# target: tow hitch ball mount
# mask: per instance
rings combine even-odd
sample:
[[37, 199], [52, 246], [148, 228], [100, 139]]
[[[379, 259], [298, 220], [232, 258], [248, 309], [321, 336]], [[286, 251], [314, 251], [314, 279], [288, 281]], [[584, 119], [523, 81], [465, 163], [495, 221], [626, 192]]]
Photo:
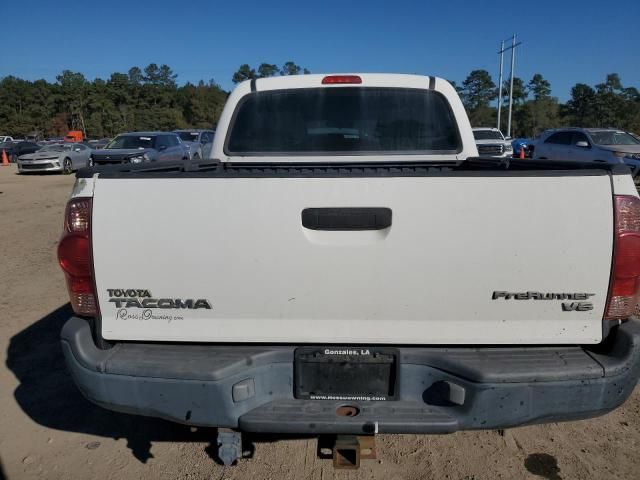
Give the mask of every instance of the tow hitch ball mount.
[[[320, 458], [332, 458], [334, 469], [359, 469], [361, 460], [377, 458], [375, 437], [371, 435], [336, 435], [334, 436], [322, 436], [318, 438], [318, 454]], [[218, 458], [225, 466], [231, 466], [243, 456], [242, 432], [220, 428], [217, 433], [216, 441]]]
[[319, 453], [322, 458], [332, 457], [333, 461], [333, 465], [335, 469], [359, 469], [361, 460], [372, 459], [377, 459], [375, 437], [371, 435], [365, 435], [361, 436], [353, 435], [337, 435], [332, 437], [319, 439]]

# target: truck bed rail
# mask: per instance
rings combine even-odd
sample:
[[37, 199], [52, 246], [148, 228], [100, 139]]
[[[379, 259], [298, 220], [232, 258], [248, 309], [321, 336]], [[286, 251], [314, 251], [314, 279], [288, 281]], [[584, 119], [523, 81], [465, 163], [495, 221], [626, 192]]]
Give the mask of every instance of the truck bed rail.
[[289, 162], [275, 163], [222, 162], [218, 160], [166, 162], [153, 164], [122, 164], [80, 169], [76, 174], [76, 178], [90, 178], [97, 174], [101, 178], [147, 178], [208, 177], [243, 178], [250, 177], [377, 177], [452, 176], [459, 174], [474, 176], [512, 174], [520, 176], [528, 174], [538, 176], [601, 175], [606, 172], [617, 174], [630, 173], [629, 168], [622, 164], [616, 165], [600, 162], [579, 162], [481, 157], [473, 157], [462, 161], [429, 162], [425, 161], [403, 162], [348, 162], [294, 163]]

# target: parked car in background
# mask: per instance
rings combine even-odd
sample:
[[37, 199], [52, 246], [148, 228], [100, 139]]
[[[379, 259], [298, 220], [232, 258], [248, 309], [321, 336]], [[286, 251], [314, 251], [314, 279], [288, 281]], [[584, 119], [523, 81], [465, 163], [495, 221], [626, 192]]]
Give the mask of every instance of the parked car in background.
[[86, 166], [89, 157], [91, 152], [91, 148], [83, 144], [77, 143], [74, 144], [69, 143], [65, 144], [57, 144], [47, 145], [43, 147], [36, 152], [19, 156], [17, 163], [19, 173], [40, 172], [61, 172], [65, 174], [69, 174], [78, 169]]
[[38, 141], [37, 144], [41, 146], [49, 145], [53, 144], [64, 143], [64, 137], [49, 137], [45, 139]]
[[506, 140], [500, 130], [495, 128], [482, 127], [484, 128], [474, 128], [472, 129], [476, 145], [480, 156], [507, 157], [513, 155], [513, 149], [509, 140]]
[[13, 137], [9, 136], [0, 136], [0, 143], [8, 142], [10, 141], [14, 141]]
[[102, 149], [93, 151], [88, 163], [89, 166], [114, 164], [188, 160], [190, 158], [188, 149], [181, 141], [179, 136], [172, 132], [131, 132], [118, 135]]
[[519, 157], [522, 149], [524, 149], [525, 158], [530, 156], [529, 147], [531, 143], [531, 140], [526, 138], [517, 138], [511, 141], [513, 157]]
[[192, 129], [190, 130], [175, 130], [174, 132], [178, 134], [184, 144], [189, 148], [190, 158], [194, 160], [208, 158], [212, 147], [215, 132], [211, 130]]
[[4, 150], [8, 157], [9, 155], [10, 157], [10, 150], [14, 147], [17, 142], [15, 141], [3, 141], [5, 142], [0, 142], [0, 151]]
[[25, 141], [36, 142], [42, 141], [43, 139], [41, 132], [37, 131], [33, 131], [25, 136]]
[[536, 142], [533, 155], [535, 159], [544, 159], [586, 162], [591, 161], [615, 164], [624, 163], [632, 169], [634, 180], [638, 183], [640, 179], [640, 140], [622, 130], [595, 128], [565, 128], [545, 131]]
[[113, 139], [109, 138], [105, 138], [101, 139], [94, 139], [86, 141], [85, 142], [86, 144], [90, 146], [94, 149], [102, 149]]
[[41, 146], [34, 142], [28, 141], [21, 141], [17, 142], [16, 141], [12, 142], [5, 142], [4, 144], [0, 145], [0, 149], [4, 150], [6, 153], [10, 162], [16, 162], [18, 158], [22, 155], [33, 153], [39, 150]]

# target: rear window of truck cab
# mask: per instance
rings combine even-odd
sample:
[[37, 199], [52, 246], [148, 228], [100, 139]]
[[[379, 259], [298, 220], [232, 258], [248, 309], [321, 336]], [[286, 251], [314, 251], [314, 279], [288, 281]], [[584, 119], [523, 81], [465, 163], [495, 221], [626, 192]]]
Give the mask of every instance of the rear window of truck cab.
[[431, 154], [457, 153], [461, 151], [461, 141], [455, 117], [446, 98], [438, 92], [423, 89], [353, 87], [278, 90], [255, 92], [242, 98], [233, 115], [225, 143], [225, 155], [327, 155], [343, 153], [348, 155], [369, 154]]

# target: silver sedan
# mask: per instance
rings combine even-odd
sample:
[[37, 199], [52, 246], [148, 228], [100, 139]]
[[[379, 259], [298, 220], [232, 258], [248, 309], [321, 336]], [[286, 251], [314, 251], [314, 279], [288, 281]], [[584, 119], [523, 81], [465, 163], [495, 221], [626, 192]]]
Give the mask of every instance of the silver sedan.
[[45, 146], [35, 153], [23, 155], [18, 158], [17, 164], [19, 173], [40, 172], [60, 172], [69, 174], [78, 169], [86, 166], [92, 149], [86, 145], [79, 143], [65, 143]]

